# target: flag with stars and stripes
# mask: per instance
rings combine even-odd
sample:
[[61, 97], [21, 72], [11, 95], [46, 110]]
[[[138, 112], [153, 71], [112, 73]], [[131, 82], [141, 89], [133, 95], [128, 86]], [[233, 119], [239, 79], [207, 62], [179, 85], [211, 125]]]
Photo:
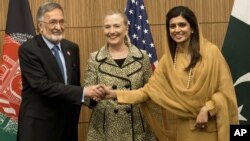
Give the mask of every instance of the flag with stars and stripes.
[[146, 51], [148, 54], [150, 61], [152, 65], [153, 70], [154, 70], [158, 62], [155, 47], [151, 33], [148, 20], [146, 11], [143, 0], [127, 0], [127, 5], [126, 10], [125, 12], [128, 18], [129, 23], [129, 36], [131, 40], [131, 43], [138, 47], [139, 48]]
[[250, 38], [250, 0], [235, 0], [232, 10], [228, 27], [227, 32], [222, 50], [224, 56], [227, 61], [231, 71], [234, 83], [238, 104], [238, 108], [240, 124], [250, 124], [250, 68], [250, 42], [249, 44]]
[[19, 108], [21, 101], [21, 88], [22, 90], [21, 74], [18, 57], [18, 50], [21, 44], [31, 38], [35, 35], [35, 29], [33, 23], [32, 15], [30, 9], [28, 0], [9, 0], [9, 4], [7, 18], [6, 29], [4, 38], [3, 43], [2, 61], [0, 65], [0, 141], [16, 141], [18, 122]]

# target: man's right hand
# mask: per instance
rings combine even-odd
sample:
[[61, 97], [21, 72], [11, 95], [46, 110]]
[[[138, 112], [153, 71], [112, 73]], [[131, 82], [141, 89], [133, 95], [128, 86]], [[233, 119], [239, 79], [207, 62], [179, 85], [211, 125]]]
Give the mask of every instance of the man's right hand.
[[106, 94], [105, 95], [106, 91], [104, 89], [104, 85], [98, 84], [100, 85], [96, 85], [88, 86], [84, 87], [84, 96], [87, 97], [88, 97], [96, 101], [102, 100], [105, 96]]

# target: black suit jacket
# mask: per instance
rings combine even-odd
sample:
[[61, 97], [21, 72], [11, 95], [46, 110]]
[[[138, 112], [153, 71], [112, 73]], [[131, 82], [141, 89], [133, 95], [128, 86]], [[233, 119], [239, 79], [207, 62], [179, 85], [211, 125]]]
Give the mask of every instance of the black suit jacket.
[[22, 44], [19, 49], [19, 58], [22, 76], [22, 101], [20, 107], [18, 130], [18, 141], [77, 141], [77, 128], [79, 117], [82, 96], [83, 88], [80, 87], [80, 78], [79, 55], [79, 48], [77, 44], [64, 39], [61, 42], [61, 47], [65, 60], [67, 71], [68, 80], [68, 85], [64, 85], [63, 77], [60, 72], [60, 69], [53, 54], [44, 41], [41, 35], [37, 35], [32, 39]]

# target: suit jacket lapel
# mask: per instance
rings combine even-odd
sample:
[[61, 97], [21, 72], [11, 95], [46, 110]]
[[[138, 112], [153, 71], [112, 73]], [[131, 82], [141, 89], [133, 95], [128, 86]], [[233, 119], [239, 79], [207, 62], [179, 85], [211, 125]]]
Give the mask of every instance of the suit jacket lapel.
[[71, 60], [71, 51], [67, 45], [66, 47], [66, 43], [65, 45], [63, 41], [62, 40], [61, 45], [62, 51], [64, 56], [66, 69], [67, 78], [69, 78], [67, 80], [69, 84], [72, 83], [68, 81], [70, 81], [72, 76], [71, 77], [72, 72], [71, 67], [71, 62], [70, 64]]
[[52, 52], [46, 44], [43, 39], [41, 35], [38, 35], [37, 38], [38, 43], [38, 47], [40, 47], [43, 55], [45, 56], [44, 59], [46, 59], [49, 65], [50, 63], [52, 67], [51, 70], [55, 72], [55, 73], [58, 77], [60, 81], [64, 82], [63, 77], [61, 74], [61, 72], [56, 60]]

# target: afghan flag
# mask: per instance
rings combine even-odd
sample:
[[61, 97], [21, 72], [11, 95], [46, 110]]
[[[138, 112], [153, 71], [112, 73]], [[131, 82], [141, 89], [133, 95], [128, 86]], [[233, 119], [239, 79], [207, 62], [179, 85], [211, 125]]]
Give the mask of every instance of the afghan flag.
[[240, 124], [250, 124], [250, 0], [235, 0], [234, 3], [229, 23], [227, 32], [222, 50], [223, 53], [227, 61], [231, 71], [233, 79], [237, 97]]
[[3, 49], [0, 68], [0, 141], [16, 141], [18, 115], [19, 113], [19, 108], [21, 101], [21, 92], [22, 86], [19, 62], [18, 57], [18, 49], [22, 43], [32, 38], [35, 34], [35, 30], [30, 9], [29, 5], [28, 0], [9, 0], [8, 14], [7, 17], [6, 30], [3, 42]]

